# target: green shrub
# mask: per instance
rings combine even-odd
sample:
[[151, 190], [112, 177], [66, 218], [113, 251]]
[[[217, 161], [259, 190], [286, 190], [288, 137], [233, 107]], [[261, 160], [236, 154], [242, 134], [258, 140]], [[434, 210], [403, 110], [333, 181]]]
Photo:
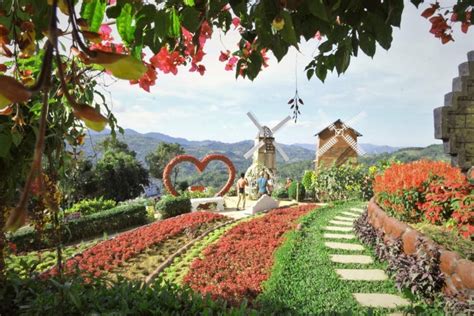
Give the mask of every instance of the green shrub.
[[284, 188], [279, 188], [272, 192], [272, 197], [276, 198], [277, 199], [287, 199], [289, 197], [288, 194], [288, 190]]
[[72, 213], [79, 212], [83, 215], [89, 215], [110, 209], [116, 206], [116, 202], [113, 200], [104, 200], [102, 196], [99, 198], [89, 199], [85, 199], [75, 204], [69, 209], [64, 212], [68, 213]]
[[116, 281], [102, 280], [90, 276], [88, 283], [77, 277], [67, 277], [63, 280], [57, 279], [20, 279], [13, 275], [7, 278], [0, 290], [2, 301], [0, 305], [0, 315], [138, 315], [233, 315], [237, 316], [252, 315], [257, 315], [245, 302], [234, 308], [221, 299], [214, 300], [209, 296], [205, 297], [187, 287], [179, 287], [173, 284], [165, 283], [158, 279], [148, 286], [139, 281], [131, 281], [123, 278]]
[[339, 166], [333, 166], [329, 168], [320, 168], [318, 170], [313, 178], [313, 185], [317, 200], [324, 201], [349, 200], [362, 198], [362, 192], [369, 189], [361, 189], [366, 185], [371, 185], [371, 183], [365, 181], [367, 177], [367, 170], [361, 165], [356, 165], [347, 164]]
[[[147, 223], [147, 213], [144, 205], [123, 205], [104, 211], [86, 216], [64, 223], [61, 232], [61, 239], [62, 243], [68, 243], [100, 235], [104, 233], [112, 233], [122, 229]], [[51, 224], [46, 224], [40, 240], [36, 231], [33, 227], [25, 227], [8, 236], [8, 241], [14, 243], [19, 251], [28, 251], [54, 247], [55, 243], [55, 232]]]
[[304, 200], [305, 196], [305, 188], [301, 182], [293, 181], [288, 189], [288, 195], [290, 199], [296, 199], [297, 197], [297, 186], [298, 188], [298, 201], [300, 201]]
[[181, 181], [180, 183], [179, 181], [178, 188], [181, 192], [187, 191], [186, 190], [188, 189], [189, 185], [190, 184], [186, 181]]
[[179, 196], [175, 197], [171, 195], [167, 195], [160, 200], [156, 205], [156, 210], [158, 210], [162, 216], [162, 219], [164, 219], [172, 217], [191, 212], [191, 202], [189, 197], [185, 196]]
[[230, 197], [235, 196], [237, 196], [237, 191], [234, 185], [233, 187], [231, 187], [226, 195]]

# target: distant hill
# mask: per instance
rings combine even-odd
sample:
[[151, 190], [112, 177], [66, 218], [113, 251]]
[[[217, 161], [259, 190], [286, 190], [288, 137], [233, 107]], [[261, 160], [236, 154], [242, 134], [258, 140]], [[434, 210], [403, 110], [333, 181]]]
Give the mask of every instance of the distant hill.
[[[365, 151], [368, 154], [393, 153], [392, 152], [396, 151], [402, 147], [394, 147], [386, 145], [377, 145], [365, 143], [361, 143], [359, 144], [361, 148], [361, 149]], [[298, 146], [312, 151], [315, 152], [316, 150], [316, 144], [295, 143], [294, 146]]]
[[419, 147], [403, 148], [395, 151], [391, 153], [373, 154], [372, 155], [368, 154], [361, 157], [359, 159], [360, 162], [368, 165], [372, 165], [377, 163], [377, 161], [384, 160], [394, 159], [403, 162], [409, 162], [418, 160], [423, 159], [436, 160], [449, 161], [450, 159], [448, 155], [444, 153], [443, 149], [443, 145], [439, 144], [435, 144], [425, 147]]

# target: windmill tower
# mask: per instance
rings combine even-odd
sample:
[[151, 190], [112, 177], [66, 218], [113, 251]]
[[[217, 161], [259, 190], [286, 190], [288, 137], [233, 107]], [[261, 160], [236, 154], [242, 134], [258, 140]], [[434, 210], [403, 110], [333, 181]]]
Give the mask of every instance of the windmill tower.
[[366, 154], [357, 144], [357, 138], [363, 135], [348, 125], [351, 124], [360, 119], [362, 115], [358, 115], [346, 123], [339, 119], [334, 122], [319, 132], [314, 135], [318, 137], [315, 164], [315, 168], [317, 169], [322, 166], [331, 166], [334, 164], [338, 166], [352, 160], [356, 160], [358, 156]]
[[257, 128], [258, 132], [255, 139], [255, 145], [243, 156], [247, 159], [253, 156], [253, 161], [252, 166], [248, 169], [250, 169], [256, 166], [263, 166], [271, 172], [271, 175], [274, 175], [276, 170], [276, 152], [277, 150], [286, 162], [290, 159], [288, 157], [281, 147], [275, 142], [274, 134], [284, 126], [292, 118], [288, 116], [275, 126], [272, 129], [266, 126], [262, 126], [251, 112], [248, 112], [247, 115]]

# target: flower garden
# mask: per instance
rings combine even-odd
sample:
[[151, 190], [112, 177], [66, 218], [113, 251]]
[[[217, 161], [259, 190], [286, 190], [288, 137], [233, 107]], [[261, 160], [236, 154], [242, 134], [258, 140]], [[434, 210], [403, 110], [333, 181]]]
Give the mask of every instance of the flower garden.
[[[4, 295], [10, 302], [1, 308], [21, 313], [20, 306], [27, 306], [25, 314], [45, 314], [63, 305], [54, 298], [64, 294], [68, 313], [107, 313], [111, 312], [180, 314], [209, 312], [237, 314], [297, 314], [344, 313], [348, 312], [386, 314], [393, 312], [428, 313], [461, 312], [469, 309], [469, 294], [472, 289], [472, 264], [473, 185], [456, 169], [443, 162], [420, 161], [406, 164], [395, 163], [366, 173], [344, 166], [338, 171], [327, 172], [348, 175], [347, 184], [332, 196], [347, 196], [346, 200], [329, 201], [324, 207], [309, 203], [275, 209], [238, 220], [210, 211], [163, 213], [170, 216], [110, 237], [105, 237], [65, 247], [62, 255], [68, 259], [58, 265], [55, 249], [19, 251], [12, 242], [6, 271], [12, 278]], [[324, 170], [310, 178], [308, 190], [324, 191]], [[364, 184], [373, 181], [374, 196], [368, 204], [351, 194], [365, 194]], [[380, 304], [364, 301], [364, 295], [376, 301], [378, 294], [384, 298]], [[53, 285], [67, 280], [71, 286], [57, 288]], [[86, 204], [87, 213], [91, 211], [90, 204]], [[90, 291], [102, 293], [95, 297]], [[125, 297], [124, 291], [129, 291], [130, 297]]]

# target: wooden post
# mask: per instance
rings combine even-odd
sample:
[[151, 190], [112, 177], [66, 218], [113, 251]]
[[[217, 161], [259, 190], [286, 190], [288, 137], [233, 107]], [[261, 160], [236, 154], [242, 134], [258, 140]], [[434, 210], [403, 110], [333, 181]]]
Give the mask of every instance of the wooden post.
[[296, 200], [298, 203], [299, 199], [299, 182], [297, 182], [296, 187], [296, 191], [297, 189], [296, 194]]

